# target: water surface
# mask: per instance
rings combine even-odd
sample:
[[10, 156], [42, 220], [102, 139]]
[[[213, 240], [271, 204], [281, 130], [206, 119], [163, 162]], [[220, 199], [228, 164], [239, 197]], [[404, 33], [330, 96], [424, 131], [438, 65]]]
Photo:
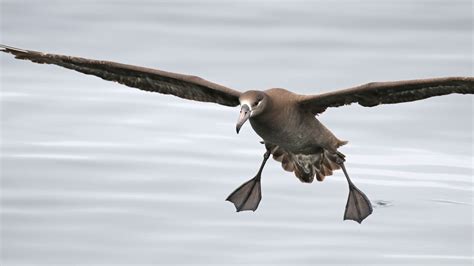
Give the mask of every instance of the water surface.
[[[375, 211], [362, 225], [342, 219], [347, 193], [347, 185], [340, 171], [322, 183], [302, 184], [275, 161], [268, 162], [263, 177], [263, 199], [257, 212], [236, 213], [232, 205], [224, 200], [231, 191], [256, 173], [264, 150], [257, 135], [246, 124], [239, 135], [234, 134], [238, 109], [143, 92], [52, 66], [36, 65], [1, 54], [1, 265], [36, 264], [114, 265], [161, 264], [257, 264], [313, 265], [348, 264], [472, 265], [473, 135], [473, 100], [471, 96], [446, 96], [413, 103], [367, 108], [352, 106], [328, 110], [318, 118], [340, 138], [351, 142], [340, 150], [347, 155], [347, 167], [355, 183], [374, 201]], [[468, 1], [331, 1], [293, 2], [207, 1], [202, 3], [186, 1], [52, 1], [1, 0], [1, 43], [31, 49], [129, 63], [196, 75], [241, 90], [281, 87], [308, 94], [352, 86], [367, 82], [458, 75], [472, 75], [472, 3]]]

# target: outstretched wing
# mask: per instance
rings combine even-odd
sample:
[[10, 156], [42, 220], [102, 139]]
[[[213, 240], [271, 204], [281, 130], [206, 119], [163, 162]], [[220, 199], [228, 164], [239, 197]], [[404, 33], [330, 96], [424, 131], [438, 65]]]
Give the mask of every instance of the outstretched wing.
[[336, 107], [353, 103], [357, 103], [366, 107], [371, 107], [383, 104], [391, 104], [421, 100], [431, 97], [445, 95], [453, 93], [466, 94], [474, 94], [474, 77], [447, 77], [445, 78], [438, 78], [388, 82], [374, 82], [351, 88], [317, 95], [312, 95], [302, 96], [299, 102], [302, 108], [310, 111], [314, 114], [322, 113], [329, 107]]
[[241, 93], [232, 89], [213, 83], [198, 77], [168, 72], [142, 67], [113, 62], [88, 59], [78, 57], [50, 54], [34, 51], [26, 50], [0, 45], [0, 51], [12, 54], [18, 59], [29, 60], [36, 63], [57, 65], [83, 73], [97, 76], [105, 80], [114, 81], [132, 87], [147, 91], [173, 95], [186, 99], [205, 102], [213, 102], [228, 106], [235, 106], [239, 105], [239, 97]]

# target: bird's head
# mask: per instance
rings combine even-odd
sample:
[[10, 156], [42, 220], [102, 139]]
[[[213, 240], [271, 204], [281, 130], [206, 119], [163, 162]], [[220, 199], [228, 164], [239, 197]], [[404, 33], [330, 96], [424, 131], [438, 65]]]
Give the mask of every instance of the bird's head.
[[237, 133], [239, 133], [240, 129], [245, 122], [251, 117], [256, 117], [264, 112], [269, 103], [269, 98], [264, 92], [260, 91], [251, 90], [244, 93], [239, 97], [241, 108], [240, 114], [237, 122], [236, 129]]

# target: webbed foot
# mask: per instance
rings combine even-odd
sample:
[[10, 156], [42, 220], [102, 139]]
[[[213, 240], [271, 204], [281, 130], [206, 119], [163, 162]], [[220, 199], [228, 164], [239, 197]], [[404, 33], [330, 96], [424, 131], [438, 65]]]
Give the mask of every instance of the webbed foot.
[[373, 212], [373, 209], [371, 203], [366, 195], [359, 189], [354, 185], [349, 176], [344, 165], [344, 158], [340, 156], [338, 162], [342, 169], [348, 183], [349, 187], [349, 192], [348, 199], [346, 204], [344, 216], [344, 220], [352, 220], [358, 222], [359, 224]]
[[344, 220], [353, 220], [360, 223], [367, 217], [372, 213], [373, 209], [371, 204], [367, 196], [354, 185], [351, 182], [349, 185], [349, 194], [345, 209]]
[[264, 158], [260, 167], [255, 177], [246, 182], [240, 186], [229, 195], [226, 200], [233, 203], [237, 211], [238, 212], [242, 211], [249, 210], [255, 211], [257, 209], [262, 197], [261, 190], [261, 175], [266, 162], [270, 155], [270, 151], [268, 150], [264, 153]]
[[246, 182], [240, 186], [229, 195], [226, 200], [233, 203], [235, 207], [237, 212], [248, 210], [254, 211], [257, 209], [262, 197], [261, 192], [261, 188], [260, 175], [258, 175]]

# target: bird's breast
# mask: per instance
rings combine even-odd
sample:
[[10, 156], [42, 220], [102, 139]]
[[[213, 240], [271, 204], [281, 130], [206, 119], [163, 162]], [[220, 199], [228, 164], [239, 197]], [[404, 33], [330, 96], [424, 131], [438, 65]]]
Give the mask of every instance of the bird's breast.
[[314, 130], [310, 129], [312, 121], [304, 121], [307, 119], [296, 113], [288, 112], [284, 113], [276, 113], [274, 112], [272, 116], [261, 116], [253, 118], [250, 118], [250, 122], [254, 130], [265, 142], [275, 144], [291, 151], [300, 151], [302, 152], [315, 147], [314, 136], [313, 137]]

